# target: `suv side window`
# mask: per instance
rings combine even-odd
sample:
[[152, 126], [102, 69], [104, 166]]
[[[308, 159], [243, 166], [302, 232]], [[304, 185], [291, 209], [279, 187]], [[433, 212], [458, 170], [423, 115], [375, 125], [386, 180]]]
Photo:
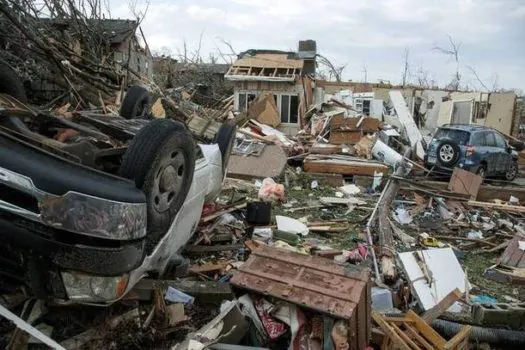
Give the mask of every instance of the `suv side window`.
[[488, 131], [489, 132], [485, 132], [486, 142], [486, 146], [493, 147], [497, 147], [496, 144], [496, 140], [494, 136], [494, 132]]
[[471, 137], [471, 144], [474, 146], [485, 146], [486, 142], [485, 138], [485, 134], [482, 132], [475, 132], [477, 133], [473, 133]]
[[496, 147], [500, 148], [505, 149], [507, 148], [507, 144], [503, 136], [498, 133], [494, 133], [496, 143]]

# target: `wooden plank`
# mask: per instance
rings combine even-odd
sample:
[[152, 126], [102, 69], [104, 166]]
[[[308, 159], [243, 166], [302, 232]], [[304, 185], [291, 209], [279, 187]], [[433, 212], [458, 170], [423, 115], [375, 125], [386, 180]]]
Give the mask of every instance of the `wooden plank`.
[[428, 324], [414, 312], [410, 310], [406, 313], [405, 317], [415, 322], [416, 327], [421, 334], [436, 347], [441, 348], [445, 345], [446, 341]]
[[390, 325], [404, 341], [408, 346], [414, 350], [420, 350], [420, 347], [407, 335], [395, 324], [390, 324]]
[[464, 241], [475, 242], [487, 245], [494, 247], [497, 247], [498, 245], [494, 243], [479, 239], [473, 239], [462, 237], [452, 236], [434, 235], [436, 236], [432, 236], [437, 239], [448, 240], [453, 240]]
[[372, 312], [372, 317], [377, 324], [381, 327], [387, 338], [389, 338], [391, 342], [393, 342], [394, 347], [398, 349], [405, 350], [410, 350], [410, 348], [403, 340], [400, 336], [384, 319], [382, 315], [376, 312]]
[[421, 317], [426, 323], [430, 324], [443, 313], [447, 311], [452, 305], [463, 297], [463, 294], [457, 288], [452, 291], [443, 299], [436, 305], [431, 309], [425, 312]]
[[226, 261], [228, 262], [213, 264], [193, 265], [189, 268], [189, 272], [198, 274], [201, 273], [218, 272], [224, 270], [230, 263], [230, 261]]
[[525, 213], [525, 206], [517, 206], [501, 204], [491, 203], [486, 202], [474, 201], [473, 202], [472, 200], [467, 202], [468, 205], [475, 207], [480, 207], [488, 209], [493, 209], [497, 210], [513, 212], [520, 213]]
[[369, 162], [371, 163], [353, 161], [331, 160], [310, 160], [307, 158], [304, 162], [304, 167], [306, 172], [321, 173], [333, 173], [345, 175], [362, 175], [373, 176], [376, 171], [384, 174], [388, 174], [388, 167], [384, 164]]
[[405, 323], [405, 330], [422, 345], [425, 349], [430, 350], [435, 350], [435, 348], [425, 339], [421, 336], [415, 328], [413, 328], [409, 323]]
[[[504, 201], [508, 201], [511, 195], [519, 199], [521, 203], [525, 203], [525, 187], [509, 186], [496, 186], [484, 184], [479, 189], [477, 197], [477, 201], [484, 202], [490, 202], [497, 199]], [[443, 190], [447, 190], [448, 184], [447, 182], [433, 181], [419, 181], [418, 183], [426, 186], [430, 186], [436, 189]]]
[[225, 251], [232, 251], [240, 249], [244, 247], [243, 244], [231, 244], [229, 245], [220, 245], [206, 246], [202, 245], [200, 246], [187, 246], [184, 248], [184, 252], [188, 254], [197, 255], [202, 254], [206, 254]]
[[245, 208], [248, 204], [245, 202], [222, 209], [216, 212], [205, 217], [201, 218], [201, 222], [205, 223], [217, 218], [224, 214], [233, 212], [234, 211]]

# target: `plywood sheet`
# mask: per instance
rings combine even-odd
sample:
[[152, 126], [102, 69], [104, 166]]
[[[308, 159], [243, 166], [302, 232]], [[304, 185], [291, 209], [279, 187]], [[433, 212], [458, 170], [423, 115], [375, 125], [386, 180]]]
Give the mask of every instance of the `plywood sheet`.
[[279, 176], [283, 172], [286, 165], [287, 159], [286, 153], [278, 146], [274, 145], [267, 145], [262, 152], [260, 156], [247, 156], [231, 155], [228, 167], [228, 177], [244, 179], [251, 179], [255, 178], [262, 179], [268, 177], [274, 178]]

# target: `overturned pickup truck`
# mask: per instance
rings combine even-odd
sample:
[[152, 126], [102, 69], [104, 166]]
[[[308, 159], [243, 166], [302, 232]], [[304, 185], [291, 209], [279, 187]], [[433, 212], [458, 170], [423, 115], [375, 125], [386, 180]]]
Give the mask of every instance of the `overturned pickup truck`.
[[[39, 112], [24, 104], [25, 95], [14, 71], [5, 64], [0, 65], [0, 292], [22, 286], [32, 296], [80, 303], [109, 304], [121, 298], [144, 276], [162, 274], [168, 265], [179, 259], [178, 253], [194, 232], [206, 202], [214, 200], [220, 191], [236, 132], [235, 123], [226, 123], [221, 126], [213, 143], [197, 142], [184, 124], [169, 120], [128, 119], [121, 117], [79, 112], [68, 119]], [[143, 99], [128, 100], [123, 101], [132, 114], [147, 116]]]

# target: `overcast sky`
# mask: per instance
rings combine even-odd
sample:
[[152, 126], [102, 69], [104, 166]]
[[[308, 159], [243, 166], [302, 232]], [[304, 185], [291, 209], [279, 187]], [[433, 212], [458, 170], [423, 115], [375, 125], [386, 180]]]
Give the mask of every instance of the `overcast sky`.
[[[460, 45], [459, 54], [462, 83], [472, 88], [483, 89], [468, 67], [473, 67], [486, 86], [492, 87], [496, 79], [500, 88], [517, 88], [525, 90], [525, 0], [282, 0], [150, 0], [142, 27], [152, 50], [166, 52], [176, 56], [183, 51], [184, 40], [192, 53], [196, 50], [202, 33], [201, 56], [206, 59], [210, 53], [217, 55], [218, 47], [224, 54], [230, 50], [221, 42], [221, 38], [231, 43], [236, 52], [254, 48], [296, 50], [298, 40], [313, 39], [317, 41], [318, 52], [330, 59], [337, 65], [346, 65], [344, 80], [364, 81], [366, 68], [368, 82], [376, 82], [380, 79], [396, 83], [401, 83], [405, 49], [409, 48], [409, 60], [412, 79], [423, 69], [442, 86], [450, 82], [455, 71], [455, 62], [433, 48], [437, 46], [449, 48], [448, 34]], [[137, 2], [136, 11], [145, 11], [146, 0], [109, 0], [113, 18], [132, 18], [129, 2]]]

